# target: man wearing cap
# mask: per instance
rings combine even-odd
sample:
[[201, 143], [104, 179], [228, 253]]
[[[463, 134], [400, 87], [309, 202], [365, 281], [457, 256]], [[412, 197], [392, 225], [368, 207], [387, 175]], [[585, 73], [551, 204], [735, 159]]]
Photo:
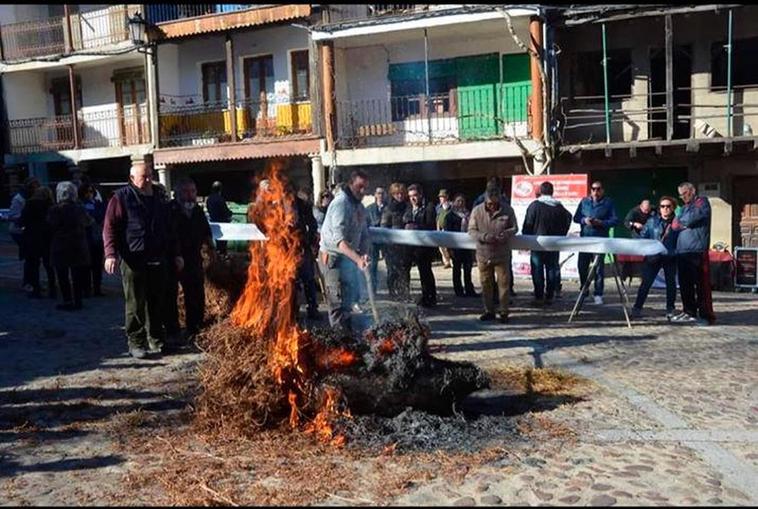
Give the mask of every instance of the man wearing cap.
[[[436, 213], [436, 218], [437, 230], [444, 230], [445, 218], [450, 210], [451, 206], [448, 193], [446, 189], [441, 189], [438, 194], [438, 198], [439, 202], [435, 209]], [[438, 247], [442, 257], [443, 264], [445, 268], [451, 268], [451, 258], [448, 249], [444, 247]]]

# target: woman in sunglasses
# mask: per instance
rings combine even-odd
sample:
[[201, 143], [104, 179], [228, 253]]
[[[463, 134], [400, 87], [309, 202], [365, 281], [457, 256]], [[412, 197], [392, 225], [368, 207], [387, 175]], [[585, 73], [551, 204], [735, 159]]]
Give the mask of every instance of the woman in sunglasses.
[[644, 261], [642, 282], [639, 288], [634, 306], [632, 310], [632, 317], [640, 317], [642, 308], [657, 274], [662, 267], [665, 275], [666, 289], [666, 317], [670, 321], [674, 314], [676, 294], [676, 277], [677, 265], [675, 253], [676, 249], [678, 232], [672, 229], [672, 223], [675, 217], [676, 200], [669, 196], [663, 196], [659, 203], [659, 214], [649, 218], [640, 232], [640, 237], [661, 241], [667, 249], [667, 253], [662, 255], [646, 256]]

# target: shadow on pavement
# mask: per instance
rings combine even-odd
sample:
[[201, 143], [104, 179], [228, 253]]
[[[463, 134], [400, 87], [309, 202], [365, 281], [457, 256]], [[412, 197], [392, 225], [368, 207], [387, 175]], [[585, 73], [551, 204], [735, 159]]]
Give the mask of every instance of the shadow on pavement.
[[0, 460], [0, 478], [5, 477], [12, 477], [21, 473], [38, 472], [61, 472], [77, 470], [85, 470], [108, 467], [124, 463], [125, 459], [121, 456], [117, 455], [110, 455], [106, 456], [98, 456], [89, 458], [77, 459], [75, 458], [58, 460], [30, 465], [21, 465], [14, 461]]

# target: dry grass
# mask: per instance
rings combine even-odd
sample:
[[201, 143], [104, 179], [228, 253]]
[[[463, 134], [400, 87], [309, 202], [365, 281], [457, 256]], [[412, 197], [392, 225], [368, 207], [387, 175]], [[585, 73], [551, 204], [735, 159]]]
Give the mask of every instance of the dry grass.
[[512, 365], [488, 369], [487, 372], [490, 377], [492, 389], [523, 392], [527, 395], [531, 394], [543, 396], [584, 396], [592, 389], [592, 381], [565, 371], [548, 368], [536, 368]]

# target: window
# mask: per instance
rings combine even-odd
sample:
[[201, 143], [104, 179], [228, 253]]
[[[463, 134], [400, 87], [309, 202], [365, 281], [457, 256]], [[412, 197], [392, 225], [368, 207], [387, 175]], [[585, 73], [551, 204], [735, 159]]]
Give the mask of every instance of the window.
[[[51, 87], [50, 92], [53, 96], [54, 108], [54, 112], [55, 116], [72, 115], [70, 86], [68, 78], [56, 78], [51, 81]], [[82, 104], [82, 94], [80, 77], [75, 77], [76, 89], [76, 97], [77, 109], [80, 109]]]
[[[601, 50], [592, 52], [582, 52], [575, 55], [573, 77], [572, 82], [574, 89], [573, 96], [604, 96], [604, 80]], [[608, 87], [611, 98], [616, 99], [631, 95], [632, 80], [631, 51], [627, 49], [608, 50]]]
[[266, 56], [247, 58], [243, 62], [245, 85], [245, 94], [247, 99], [254, 102], [260, 101], [262, 92], [269, 94], [274, 92], [274, 81], [273, 56], [267, 54]]
[[[425, 67], [423, 61], [406, 64], [392, 64], [390, 68], [390, 74], [392, 113], [393, 121], [402, 120], [414, 115], [426, 115], [427, 110], [426, 95]], [[430, 103], [432, 114], [440, 114], [444, 113], [455, 114], [455, 95], [457, 84], [454, 67], [447, 60], [429, 61], [430, 76], [429, 87]]]
[[308, 50], [301, 51], [293, 51], [291, 54], [291, 65], [292, 87], [293, 99], [298, 100], [309, 100], [309, 67]]
[[201, 66], [203, 85], [203, 99], [206, 103], [223, 102], [227, 102], [227, 88], [226, 65], [225, 60], [220, 62], [206, 63]]
[[[732, 86], [758, 86], [758, 68], [755, 64], [755, 56], [758, 52], [758, 38], [750, 38], [748, 39], [734, 40], [732, 50]], [[712, 87], [726, 87], [727, 81], [728, 53], [725, 47], [726, 41], [711, 44], [711, 59]]]

